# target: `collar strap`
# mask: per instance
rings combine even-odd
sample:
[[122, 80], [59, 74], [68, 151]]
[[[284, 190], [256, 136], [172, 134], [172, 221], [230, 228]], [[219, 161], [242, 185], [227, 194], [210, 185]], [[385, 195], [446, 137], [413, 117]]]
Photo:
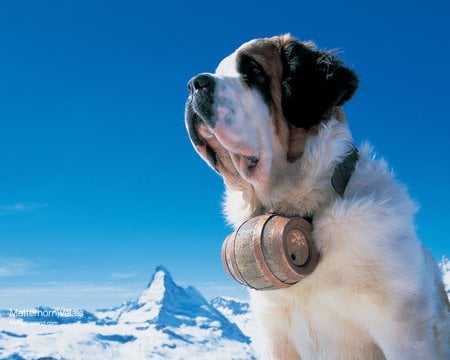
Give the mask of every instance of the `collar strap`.
[[334, 189], [341, 197], [343, 196], [349, 181], [354, 171], [357, 162], [359, 158], [358, 151], [353, 145], [351, 151], [344, 157], [342, 161], [337, 164], [335, 168], [331, 179], [331, 183]]

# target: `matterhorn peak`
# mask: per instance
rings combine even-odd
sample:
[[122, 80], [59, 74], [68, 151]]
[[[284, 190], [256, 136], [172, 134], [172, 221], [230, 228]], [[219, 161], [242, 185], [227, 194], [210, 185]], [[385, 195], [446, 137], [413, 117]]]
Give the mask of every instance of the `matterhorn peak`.
[[156, 268], [151, 280], [148, 285], [145, 291], [141, 294], [137, 300], [137, 304], [160, 303], [163, 301], [165, 294], [167, 290], [172, 288], [177, 287], [171, 276], [169, 271], [163, 265], [158, 265]]
[[142, 324], [155, 324], [161, 330], [170, 328], [172, 332], [176, 329], [185, 329], [186, 327], [207, 328], [214, 332], [220, 333], [222, 337], [241, 342], [249, 343], [249, 339], [243, 334], [235, 324], [231, 323], [216, 309], [208, 303], [198, 290], [191, 286], [184, 288], [176, 284], [172, 278], [169, 272], [165, 267], [160, 265], [156, 267], [155, 271], [149, 284], [145, 291], [139, 296], [134, 307], [121, 314], [119, 322], [130, 324], [141, 324], [140, 327], [145, 326]]
[[120, 321], [127, 323], [134, 323], [153, 322], [158, 321], [162, 308], [167, 299], [172, 297], [170, 294], [177, 291], [178, 287], [173, 280], [168, 270], [163, 265], [158, 265], [156, 268], [151, 280], [146, 288], [137, 299], [132, 307], [120, 315]]
[[166, 275], [171, 278], [170, 272], [169, 271], [165, 266], [160, 264], [161, 265], [157, 265], [155, 271], [154, 276], [157, 273], [161, 272], [165, 274]]

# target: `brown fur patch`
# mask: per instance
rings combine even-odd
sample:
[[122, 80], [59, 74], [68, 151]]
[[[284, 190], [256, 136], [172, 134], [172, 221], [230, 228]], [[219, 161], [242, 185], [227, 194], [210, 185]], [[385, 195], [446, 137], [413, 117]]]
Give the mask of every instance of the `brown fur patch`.
[[238, 54], [244, 54], [250, 56], [260, 64], [271, 79], [271, 88], [272, 104], [269, 104], [276, 132], [279, 133], [282, 129], [281, 123], [284, 119], [281, 106], [282, 92], [281, 84], [283, 73], [283, 65], [280, 56], [281, 46], [278, 41], [275, 40], [278, 38], [271, 38], [267, 39], [259, 39], [239, 49]]
[[[269, 105], [275, 131], [286, 151], [286, 160], [291, 163], [296, 161], [302, 156], [307, 138], [312, 134], [317, 133], [317, 125], [307, 130], [293, 126], [287, 123], [284, 117], [282, 106], [282, 88], [281, 84], [283, 76], [283, 66], [281, 58], [281, 52], [283, 47], [289, 43], [297, 40], [289, 34], [284, 35], [270, 38], [256, 40], [241, 48], [238, 53], [241, 53], [250, 56], [258, 62], [269, 76], [271, 80], [271, 88], [272, 104]], [[324, 119], [326, 122], [331, 116], [344, 123], [346, 122], [345, 115], [341, 107], [334, 107], [331, 111], [328, 118]], [[314, 44], [307, 42], [302, 44], [314, 50]]]

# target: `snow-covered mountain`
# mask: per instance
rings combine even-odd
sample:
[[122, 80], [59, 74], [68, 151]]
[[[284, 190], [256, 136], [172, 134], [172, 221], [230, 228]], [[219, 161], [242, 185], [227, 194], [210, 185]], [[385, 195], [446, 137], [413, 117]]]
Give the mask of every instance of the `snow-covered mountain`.
[[[0, 359], [6, 359], [124, 359], [254, 359], [250, 343], [250, 338], [243, 333], [235, 323], [231, 321], [215, 307], [207, 301], [194, 287], [182, 288], [175, 283], [166, 268], [159, 266], [156, 270], [150, 283], [138, 299], [127, 302], [116, 308], [99, 310], [94, 313], [64, 309], [53, 309], [44, 307], [28, 310], [0, 310]], [[224, 302], [220, 309], [227, 310]], [[241, 315], [248, 311], [248, 305]]]
[[[137, 299], [131, 300], [115, 308], [98, 310], [93, 313], [81, 310], [57, 309], [43, 307], [27, 310], [0, 310], [0, 359], [10, 360], [39, 359], [90, 359], [94, 360], [113, 359], [254, 359], [251, 341], [255, 334], [249, 304], [245, 301], [221, 297], [214, 299], [209, 303], [194, 287], [182, 288], [175, 283], [167, 269], [158, 266], [147, 288]], [[450, 260], [444, 257], [440, 263], [447, 291], [450, 297]]]

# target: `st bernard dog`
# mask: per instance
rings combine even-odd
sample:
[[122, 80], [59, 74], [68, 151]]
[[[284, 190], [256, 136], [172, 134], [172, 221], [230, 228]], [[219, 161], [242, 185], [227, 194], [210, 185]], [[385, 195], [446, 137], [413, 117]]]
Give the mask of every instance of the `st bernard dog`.
[[352, 97], [358, 86], [358, 77], [331, 52], [318, 50], [313, 43], [303, 43], [288, 35], [249, 41], [222, 60], [214, 73], [201, 73], [188, 82], [189, 95], [186, 106], [185, 121], [190, 138], [199, 155], [223, 178], [225, 185], [224, 211], [228, 221], [236, 227], [249, 218], [268, 213], [312, 218], [314, 242], [320, 254], [320, 260], [314, 272], [293, 286], [284, 289], [263, 291], [250, 290], [252, 308], [258, 326], [259, 336], [256, 347], [263, 359], [443, 359], [450, 360], [450, 308], [438, 266], [428, 251], [421, 244], [415, 232], [414, 217], [417, 207], [384, 160], [377, 158], [369, 145], [363, 144], [358, 150], [358, 159], [348, 180], [339, 192], [331, 181], [336, 167], [354, 150], [352, 138], [341, 106]]

